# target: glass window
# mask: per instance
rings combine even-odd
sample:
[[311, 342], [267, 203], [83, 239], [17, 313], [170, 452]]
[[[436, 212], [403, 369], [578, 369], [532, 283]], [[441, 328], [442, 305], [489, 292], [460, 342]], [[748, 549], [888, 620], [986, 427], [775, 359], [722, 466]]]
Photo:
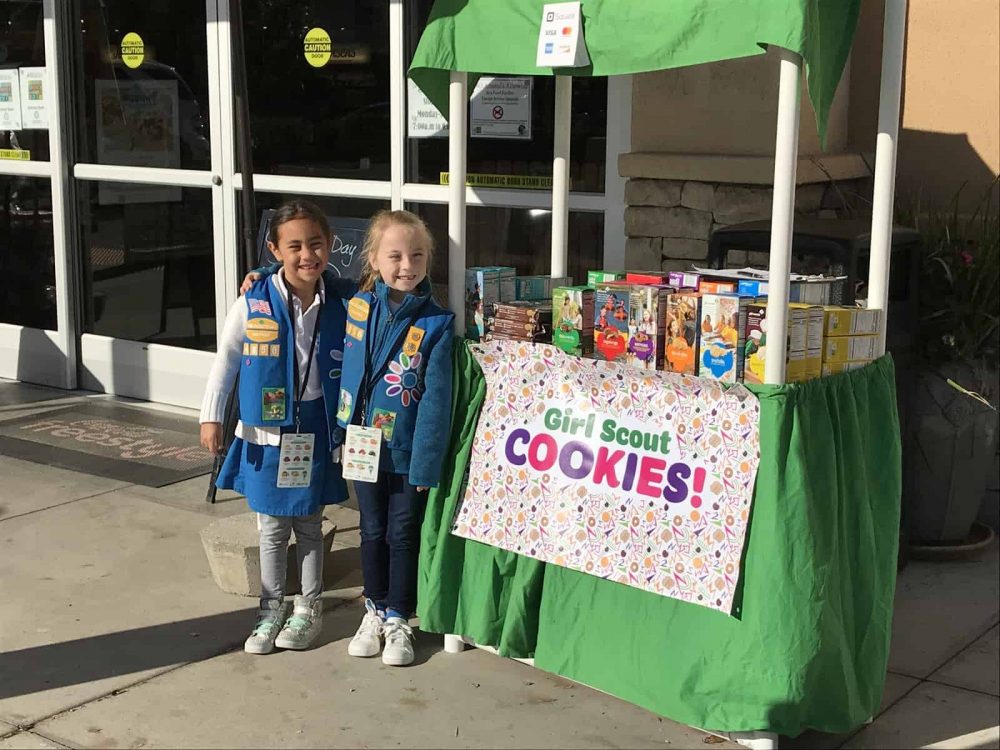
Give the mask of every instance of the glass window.
[[4, 280], [5, 288], [0, 297], [0, 322], [52, 330], [57, 329], [53, 237], [50, 181], [46, 178], [36, 178], [0, 176], [0, 277]]
[[80, 161], [100, 164], [170, 168], [206, 169], [210, 167], [206, 10], [205, 0], [172, 0], [168, 3], [138, 3], [127, 0], [75, 0], [74, 8], [81, 32], [73, 38], [79, 73], [76, 77], [76, 104], [81, 121]]
[[86, 304], [85, 332], [106, 336], [197, 349], [214, 350], [216, 334], [211, 190], [151, 185], [77, 181]]
[[44, 76], [45, 56], [43, 30], [43, 0], [15, 0], [0, 3], [0, 91], [3, 95], [0, 99], [0, 149], [28, 152], [31, 161], [45, 161], [49, 159], [49, 145], [48, 128], [44, 107], [38, 104], [55, 93], [46, 91]]
[[[467, 210], [467, 267], [494, 265], [515, 266], [518, 275], [547, 275], [551, 269], [551, 214], [549, 210], [471, 206]], [[568, 271], [576, 283], [585, 283], [588, 270], [603, 268], [604, 213], [571, 212], [569, 216]], [[448, 261], [447, 204], [408, 204], [406, 208], [416, 213], [426, 222], [435, 240], [435, 250], [431, 275], [438, 298], [447, 301]]]
[[[530, 126], [522, 131], [494, 128], [494, 137], [488, 137], [489, 124], [477, 136], [475, 124], [470, 118], [467, 170], [470, 175], [552, 176], [555, 81], [551, 76], [530, 76], [517, 79], [530, 81]], [[570, 169], [571, 191], [604, 193], [607, 91], [607, 78], [578, 78], [573, 81]], [[407, 138], [406, 180], [410, 182], [441, 184], [441, 173], [448, 171], [448, 140], [446, 134], [432, 137]], [[417, 0], [409, 4], [407, 36], [408, 60], [412, 59], [434, 0]], [[495, 114], [493, 108], [487, 108], [482, 117]], [[501, 119], [509, 116], [509, 112], [496, 111]], [[415, 105], [408, 97], [407, 108]]]
[[389, 56], [388, 3], [383, 0], [342, 0], [327, 2], [320, 0], [244, 0], [243, 7], [254, 169], [260, 173], [386, 180], [390, 178]]

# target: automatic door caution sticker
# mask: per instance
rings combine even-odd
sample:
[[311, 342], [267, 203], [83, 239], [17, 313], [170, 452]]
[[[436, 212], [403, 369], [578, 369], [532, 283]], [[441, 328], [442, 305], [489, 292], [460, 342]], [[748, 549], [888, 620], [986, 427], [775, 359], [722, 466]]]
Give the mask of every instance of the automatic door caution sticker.
[[321, 68], [327, 64], [331, 57], [331, 39], [328, 33], [324, 29], [316, 27], [309, 30], [306, 34], [304, 40], [304, 57], [308, 64], [316, 68]]
[[132, 69], [138, 68], [142, 63], [144, 59], [144, 43], [141, 37], [135, 32], [129, 32], [123, 38], [121, 42], [121, 54], [122, 60], [126, 66]]

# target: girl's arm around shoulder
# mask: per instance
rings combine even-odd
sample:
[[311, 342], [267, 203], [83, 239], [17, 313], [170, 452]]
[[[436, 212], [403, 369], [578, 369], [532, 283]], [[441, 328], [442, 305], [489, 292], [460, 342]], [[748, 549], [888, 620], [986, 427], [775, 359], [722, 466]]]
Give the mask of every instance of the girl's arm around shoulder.
[[453, 314], [444, 310], [447, 317], [446, 324], [428, 354], [428, 360], [424, 373], [425, 390], [419, 403], [413, 439], [414, 450], [411, 456], [409, 476], [409, 484], [419, 487], [435, 487], [439, 486], [442, 464], [450, 443], [450, 426], [452, 407], [452, 380]]
[[323, 277], [326, 293], [328, 297], [336, 297], [346, 301], [352, 299], [359, 289], [358, 282], [347, 278], [342, 278], [332, 271], [326, 268], [323, 273]]
[[210, 371], [202, 404], [200, 422], [220, 422], [224, 419], [226, 403], [239, 370], [248, 314], [245, 298], [241, 296], [233, 304], [228, 312], [221, 337], [218, 342], [216, 355]]

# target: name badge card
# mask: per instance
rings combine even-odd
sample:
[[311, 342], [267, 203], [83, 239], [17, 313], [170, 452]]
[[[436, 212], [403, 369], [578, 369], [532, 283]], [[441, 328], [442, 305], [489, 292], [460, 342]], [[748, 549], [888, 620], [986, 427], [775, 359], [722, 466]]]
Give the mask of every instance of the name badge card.
[[581, 2], [562, 2], [564, 3], [545, 4], [543, 9], [537, 50], [536, 67], [583, 67], [589, 65], [590, 61], [582, 32]]
[[341, 455], [344, 478], [363, 482], [373, 482], [377, 481], [382, 438], [383, 434], [381, 427], [364, 427], [352, 425], [347, 428], [346, 438]]
[[281, 436], [277, 488], [301, 488], [310, 486], [313, 465], [315, 434], [286, 433]]

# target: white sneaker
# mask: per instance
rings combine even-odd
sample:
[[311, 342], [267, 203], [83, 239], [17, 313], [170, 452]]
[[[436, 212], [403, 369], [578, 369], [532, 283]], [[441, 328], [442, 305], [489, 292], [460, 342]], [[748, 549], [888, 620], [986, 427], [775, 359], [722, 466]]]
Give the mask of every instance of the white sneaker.
[[350, 642], [348, 648], [348, 654], [357, 657], [370, 657], [378, 655], [381, 649], [381, 638], [383, 630], [383, 618], [379, 613], [371, 600], [366, 599], [365, 604], [366, 613], [356, 633]]
[[269, 608], [261, 607], [258, 611], [257, 619], [252, 634], [245, 640], [244, 649], [246, 653], [262, 655], [270, 653], [274, 650], [276, 637], [281, 630], [287, 616], [287, 606], [283, 603], [276, 608]]
[[279, 648], [294, 650], [303, 650], [309, 648], [321, 631], [322, 625], [322, 599], [312, 599], [299, 595], [295, 597], [293, 611], [275, 641], [275, 645]]
[[413, 632], [407, 621], [399, 617], [389, 617], [383, 627], [385, 646], [382, 655], [383, 664], [391, 666], [405, 666], [410, 664], [414, 661]]

